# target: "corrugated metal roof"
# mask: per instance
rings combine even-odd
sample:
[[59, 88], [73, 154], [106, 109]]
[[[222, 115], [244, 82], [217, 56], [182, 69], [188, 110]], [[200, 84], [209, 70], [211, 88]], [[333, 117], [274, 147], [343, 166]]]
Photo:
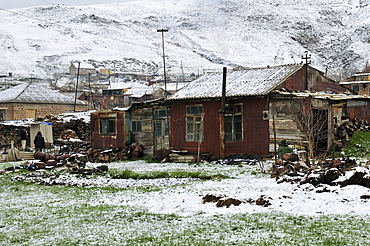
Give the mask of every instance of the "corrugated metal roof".
[[[74, 104], [74, 97], [70, 97], [63, 94], [56, 90], [52, 90], [47, 83], [39, 83], [33, 82], [35, 83], [24, 83], [0, 92], [0, 103], [27, 103], [50, 104]], [[77, 99], [76, 104], [83, 105], [85, 103]]]
[[[245, 70], [235, 71], [231, 71], [227, 73], [226, 97], [243, 96], [259, 96], [266, 95], [286, 80], [303, 67], [302, 65], [285, 65], [283, 66], [277, 66], [261, 68], [253, 68]], [[173, 95], [169, 100], [193, 99], [200, 98], [220, 98], [222, 95], [222, 79], [223, 75], [221, 71], [220, 73], [214, 73], [202, 76], [198, 79], [193, 81]]]

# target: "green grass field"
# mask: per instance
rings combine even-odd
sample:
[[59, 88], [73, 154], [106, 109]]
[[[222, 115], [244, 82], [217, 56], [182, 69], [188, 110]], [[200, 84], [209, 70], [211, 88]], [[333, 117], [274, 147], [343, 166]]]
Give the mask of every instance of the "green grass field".
[[[211, 214], [199, 212], [195, 214], [157, 213], [149, 212], [145, 206], [133, 206], [125, 204], [121, 201], [128, 197], [142, 196], [149, 197], [155, 192], [165, 192], [179, 187], [175, 185], [170, 187], [158, 186], [121, 188], [107, 187], [83, 187], [60, 185], [48, 186], [20, 181], [11, 181], [11, 177], [16, 174], [2, 174], [0, 178], [0, 204], [1, 209], [0, 218], [0, 245], [368, 245], [370, 241], [370, 216], [350, 215], [325, 215], [305, 216], [279, 212], [253, 213]], [[183, 166], [189, 168], [188, 172], [200, 175], [222, 175], [229, 176], [240, 173], [257, 173], [256, 167], [229, 167], [221, 166], [195, 167]], [[183, 169], [176, 166], [167, 165], [168, 172], [164, 171], [167, 167], [161, 164], [164, 173], [173, 173], [177, 168], [181, 174]], [[132, 174], [141, 171], [132, 164]], [[157, 172], [158, 168], [153, 167], [153, 171], [147, 169], [146, 175], [151, 172]], [[187, 184], [181, 184], [182, 189], [186, 189]], [[127, 165], [123, 170], [131, 169]], [[193, 182], [205, 182], [200, 179]]]

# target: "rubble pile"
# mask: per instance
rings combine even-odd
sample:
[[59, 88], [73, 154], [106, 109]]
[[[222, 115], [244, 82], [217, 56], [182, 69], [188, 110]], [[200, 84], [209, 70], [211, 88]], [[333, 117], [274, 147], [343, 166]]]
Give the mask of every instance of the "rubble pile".
[[20, 169], [24, 169], [29, 171], [44, 170], [67, 171], [76, 174], [86, 174], [103, 173], [108, 171], [108, 167], [104, 165], [92, 168], [87, 168], [86, 164], [88, 161], [88, 157], [85, 155], [70, 154], [58, 155], [53, 155], [46, 153], [39, 152], [35, 152], [34, 156], [36, 160], [34, 161], [28, 161], [23, 164], [19, 166], [14, 166], [6, 168], [4, 172], [15, 171]]
[[335, 186], [334, 185], [344, 186], [351, 185], [359, 185], [370, 188], [370, 172], [369, 163], [361, 166], [357, 164], [355, 160], [346, 158], [339, 160], [340, 159], [329, 160], [313, 166], [309, 167], [303, 163], [298, 161], [287, 161], [274, 165], [271, 173], [271, 177], [276, 179], [278, 183], [286, 182], [304, 184], [311, 184], [316, 187], [323, 184]]
[[266, 207], [271, 205], [269, 199], [273, 199], [271, 197], [267, 198], [266, 199], [264, 195], [262, 195], [257, 199], [255, 200], [251, 198], [247, 199], [244, 201], [238, 199], [232, 198], [228, 198], [224, 195], [222, 196], [218, 196], [210, 194], [207, 194], [202, 198], [203, 202], [203, 204], [211, 202], [216, 203], [216, 207], [225, 207], [229, 208], [231, 205], [238, 206], [243, 203], [255, 204], [256, 205]]
[[221, 159], [213, 162], [211, 162], [215, 164], [226, 165], [233, 165], [246, 164], [250, 165], [261, 164], [262, 160], [260, 156], [252, 155], [231, 155], [223, 159]]

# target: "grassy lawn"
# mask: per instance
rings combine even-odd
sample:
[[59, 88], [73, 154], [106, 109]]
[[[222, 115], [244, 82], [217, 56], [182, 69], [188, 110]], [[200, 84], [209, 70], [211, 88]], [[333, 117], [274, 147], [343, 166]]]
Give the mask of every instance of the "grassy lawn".
[[[341, 215], [309, 216], [300, 216], [291, 214], [274, 212], [266, 213], [239, 213], [209, 214], [200, 212], [196, 214], [157, 213], [149, 212], [145, 206], [132, 206], [122, 202], [128, 197], [140, 196], [142, 198], [149, 197], [155, 192], [166, 192], [178, 189], [178, 185], [167, 187], [160, 186], [119, 188], [109, 187], [82, 187], [58, 185], [52, 186], [47, 186], [19, 181], [10, 181], [13, 174], [0, 175], [0, 204], [1, 209], [0, 218], [0, 245], [368, 245], [370, 241], [370, 216]], [[256, 170], [237, 167], [195, 167], [194, 173], [203, 177], [211, 174], [218, 175], [231, 176], [244, 172], [255, 173]], [[183, 171], [179, 166], [168, 165], [168, 173], [173, 173], [175, 169]], [[133, 163], [132, 172], [144, 172]], [[181, 184], [181, 189], [186, 189], [187, 184]], [[127, 170], [131, 167], [126, 165], [123, 170]], [[206, 182], [200, 179], [193, 182]], [[160, 168], [167, 169], [162, 164]], [[152, 169], [158, 170], [159, 166]], [[192, 168], [187, 172], [191, 173]]]
[[370, 157], [370, 132], [355, 132], [345, 150], [345, 152], [346, 156], [357, 157], [367, 158]]

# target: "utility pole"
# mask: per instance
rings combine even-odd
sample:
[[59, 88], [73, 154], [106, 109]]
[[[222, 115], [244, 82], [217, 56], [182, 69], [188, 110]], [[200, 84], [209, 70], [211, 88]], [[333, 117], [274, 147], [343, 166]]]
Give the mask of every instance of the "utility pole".
[[169, 110], [169, 106], [167, 100], [167, 92], [166, 73], [165, 58], [164, 39], [164, 33], [169, 31], [167, 30], [169, 29], [158, 29], [157, 32], [161, 32], [162, 38], [162, 50], [163, 60], [164, 76], [164, 80], [165, 92], [164, 90], [165, 96], [164, 94], [165, 99], [166, 117], [166, 125], [168, 125], [164, 127], [168, 127], [168, 133], [169, 133], [168, 137], [169, 147], [171, 147], [171, 136], [170, 121]]
[[167, 92], [166, 75], [165, 58], [164, 40], [164, 33], [169, 31], [166, 29], [158, 29], [157, 32], [161, 32], [162, 34], [162, 50], [163, 60], [164, 74], [164, 78], [165, 94], [165, 98], [167, 98]]
[[95, 108], [93, 104], [93, 98], [91, 86], [91, 73], [88, 73], [88, 82], [90, 93], [90, 95], [88, 97], [88, 109], [90, 109], [90, 103], [92, 107], [94, 110]]
[[77, 96], [78, 84], [79, 78], [80, 66], [80, 62], [78, 62], [77, 77], [75, 92], [74, 108], [74, 112], [76, 112], [76, 106]]
[[305, 59], [305, 82], [306, 90], [308, 90], [308, 65], [311, 64], [311, 55], [312, 54], [308, 55], [308, 51], [305, 51], [305, 55], [301, 57], [304, 61]]

